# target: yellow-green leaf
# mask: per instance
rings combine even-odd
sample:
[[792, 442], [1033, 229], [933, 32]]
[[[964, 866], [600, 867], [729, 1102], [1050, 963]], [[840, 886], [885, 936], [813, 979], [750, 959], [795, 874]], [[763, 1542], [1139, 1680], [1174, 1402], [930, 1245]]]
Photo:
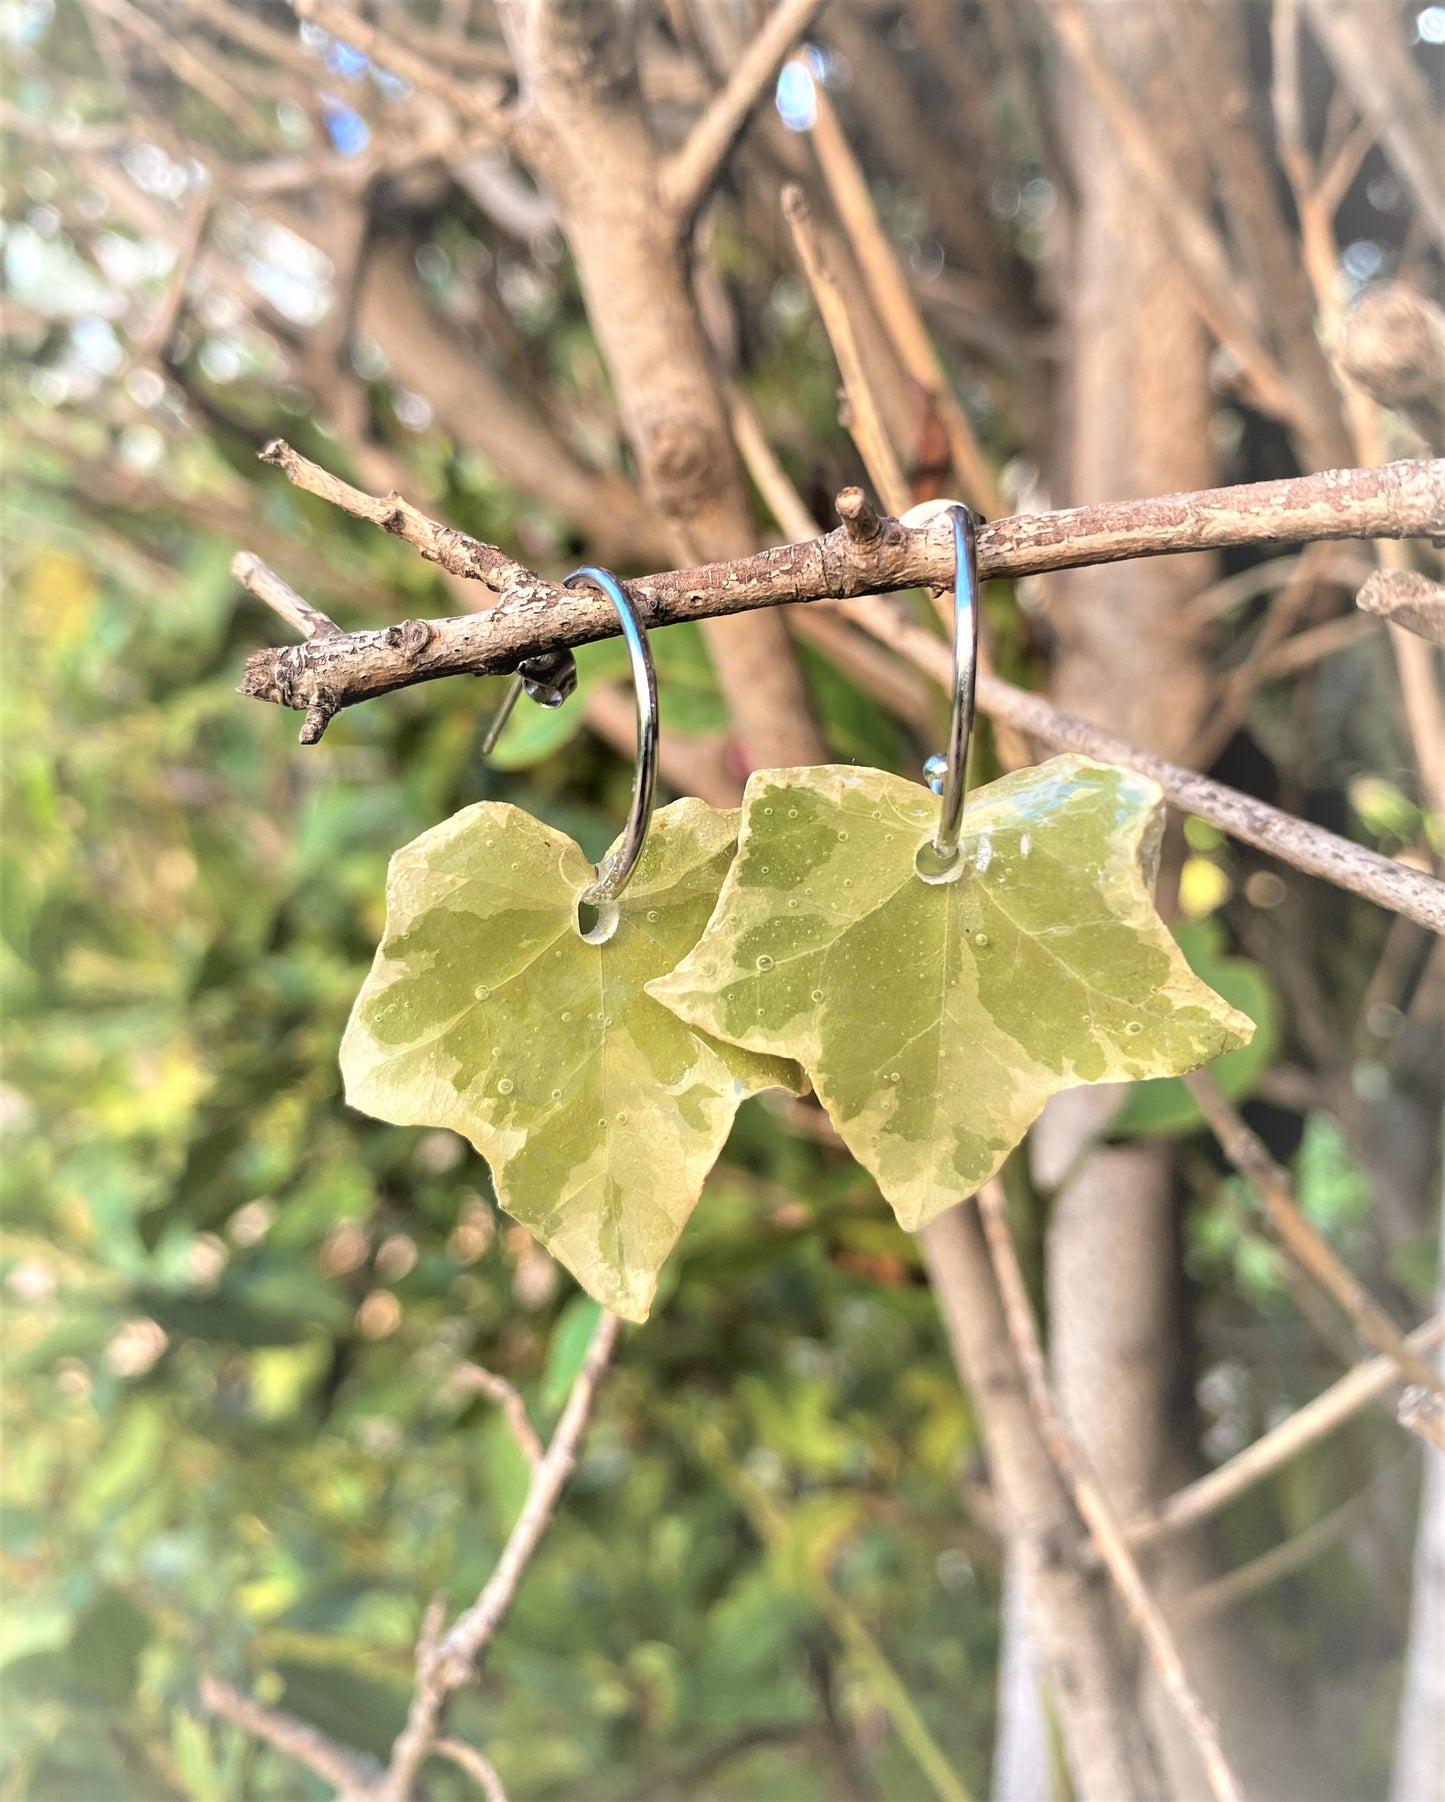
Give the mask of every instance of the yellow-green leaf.
[[350, 1104], [393, 1123], [453, 1128], [489, 1160], [499, 1203], [528, 1227], [603, 1305], [632, 1320], [645, 1319], [661, 1266], [695, 1205], [741, 1100], [762, 1088], [800, 1085], [795, 1067], [709, 1039], [649, 998], [643, 985], [671, 968], [698, 937], [711, 911], [733, 852], [739, 816], [684, 799], [656, 815], [639, 867], [618, 905], [616, 928], [606, 942], [585, 941], [577, 927], [577, 901], [595, 873], [573, 841], [508, 804], [482, 803], [466, 809], [394, 854], [389, 871], [385, 934], [342, 1041], [341, 1060]]
[[1066, 756], [1004, 778], [970, 795], [956, 879], [932, 884], [915, 871], [915, 857], [937, 830], [938, 803], [925, 789], [893, 775], [844, 767], [758, 772], [748, 782], [739, 852], [704, 936], [673, 973], [649, 984], [649, 992], [693, 1025], [751, 1050], [798, 1060], [852, 1154], [870, 1171], [906, 1229], [916, 1229], [993, 1175], [1052, 1093], [1075, 1085], [1178, 1074], [1248, 1040], [1253, 1025], [1192, 974], [1152, 905], [1149, 884], [1163, 816], [1158, 786], [1130, 772]]

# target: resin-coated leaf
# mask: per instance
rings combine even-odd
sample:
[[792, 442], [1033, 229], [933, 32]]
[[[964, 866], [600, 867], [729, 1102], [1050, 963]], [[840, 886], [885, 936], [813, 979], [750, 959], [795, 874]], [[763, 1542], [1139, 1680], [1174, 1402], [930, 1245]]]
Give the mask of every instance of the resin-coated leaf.
[[993, 1175], [1052, 1093], [1075, 1085], [1182, 1073], [1247, 1040], [1253, 1025], [1194, 977], [1154, 909], [1148, 887], [1162, 819], [1162, 793], [1143, 777], [1066, 755], [970, 794], [956, 879], [932, 884], [915, 873], [914, 858], [936, 830], [939, 802], [922, 787], [874, 770], [833, 767], [755, 773], [747, 785], [740, 849], [705, 935], [674, 972], [649, 989], [684, 1019], [733, 1043], [801, 1062], [843, 1140], [874, 1177], [906, 1228], [915, 1230]]
[[660, 1269], [693, 1208], [741, 1100], [766, 1086], [800, 1086], [796, 1067], [709, 1039], [645, 994], [646, 981], [672, 968], [703, 930], [732, 857], [739, 816], [684, 799], [656, 815], [638, 869], [619, 903], [615, 930], [605, 942], [584, 941], [576, 925], [577, 903], [595, 873], [574, 842], [512, 806], [486, 802], [464, 810], [395, 853], [389, 871], [385, 936], [353, 1011], [340, 1054], [350, 1104], [393, 1123], [449, 1127], [465, 1135], [489, 1161], [499, 1202], [538, 1237], [602, 1304], [630, 1319], [645, 1319]]

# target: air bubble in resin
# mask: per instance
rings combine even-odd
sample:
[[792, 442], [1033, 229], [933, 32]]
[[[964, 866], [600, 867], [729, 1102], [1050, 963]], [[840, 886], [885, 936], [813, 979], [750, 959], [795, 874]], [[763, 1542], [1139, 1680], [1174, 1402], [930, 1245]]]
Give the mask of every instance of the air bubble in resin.
[[774, 966], [774, 960], [770, 955], [764, 954], [758, 957], [756, 961], [756, 967], [761, 971], [766, 971], [771, 970]]
[[508, 1095], [512, 1093], [515, 1086], [511, 1078], [504, 1077], [498, 1080], [497, 1086], [498, 1092], [503, 1095]]

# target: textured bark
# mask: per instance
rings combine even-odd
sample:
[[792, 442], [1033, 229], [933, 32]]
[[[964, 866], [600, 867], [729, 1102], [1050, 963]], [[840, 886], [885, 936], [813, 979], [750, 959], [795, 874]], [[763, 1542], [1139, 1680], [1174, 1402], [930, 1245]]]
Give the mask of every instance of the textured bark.
[[[582, 0], [514, 0], [504, 14], [522, 88], [518, 140], [554, 194], [647, 495], [671, 529], [676, 555], [687, 561], [737, 557], [752, 549], [754, 532], [723, 402], [685, 276], [676, 218], [660, 196], [658, 165], [639, 101], [632, 45], [614, 10]], [[747, 756], [752, 763], [783, 765], [821, 761], [824, 751], [782, 618], [713, 622], [704, 629], [715, 669]]]
[[1445, 311], [1405, 282], [1394, 281], [1367, 290], [1340, 324], [1334, 353], [1344, 374], [1382, 405], [1404, 414], [1435, 454], [1445, 450]]

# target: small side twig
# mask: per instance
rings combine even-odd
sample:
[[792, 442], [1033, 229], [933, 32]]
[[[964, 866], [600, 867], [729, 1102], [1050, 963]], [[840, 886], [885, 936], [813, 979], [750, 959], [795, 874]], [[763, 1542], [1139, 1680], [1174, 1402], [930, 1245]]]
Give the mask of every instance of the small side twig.
[[964, 412], [953, 393], [913, 293], [879, 221], [868, 187], [826, 93], [818, 88], [812, 142], [829, 191], [882, 324], [908, 374], [932, 403], [947, 436], [953, 468], [967, 498], [986, 516], [995, 517], [1004, 511], [998, 484]]
[[296, 452], [285, 440], [274, 439], [260, 451], [260, 460], [280, 469], [292, 485], [323, 500], [351, 516], [370, 523], [398, 537], [449, 573], [480, 581], [497, 590], [541, 580], [501, 550], [429, 518], [395, 492], [380, 498], [368, 495]]
[[[1382, 1398], [1401, 1378], [1394, 1359], [1378, 1355], [1359, 1364], [1268, 1432], [1213, 1470], [1177, 1490], [1148, 1513], [1130, 1523], [1124, 1534], [1135, 1547], [1202, 1522], [1339, 1427], [1369, 1404]], [[1445, 1343], [1445, 1316], [1417, 1329], [1406, 1341], [1411, 1350], [1422, 1355]], [[1409, 1387], [1401, 1396], [1401, 1407], [1408, 1395], [1429, 1396], [1427, 1391]]]
[[1216, 1728], [1193, 1687], [1167, 1622], [1148, 1590], [1132, 1554], [1084, 1454], [1060, 1414], [1051, 1391], [1037, 1329], [1007, 1219], [1007, 1206], [1001, 1186], [995, 1178], [976, 1197], [1012, 1344], [1022, 1370], [1027, 1396], [1055, 1466], [1092, 1538], [1157, 1673], [1197, 1751], [1216, 1802], [1245, 1802], [1243, 1791], [1226, 1758]]
[[1180, 1602], [1180, 1618], [1192, 1622], [1218, 1614], [1283, 1578], [1309, 1565], [1359, 1522], [1369, 1503], [1374, 1482], [1317, 1520], [1255, 1558], [1194, 1590]]
[[482, 1752], [468, 1743], [453, 1737], [444, 1737], [436, 1740], [435, 1751], [455, 1764], [473, 1778], [486, 1802], [508, 1802], [506, 1791], [495, 1768]]
[[341, 630], [331, 618], [295, 591], [258, 556], [245, 551], [235, 554], [230, 567], [231, 573], [238, 582], [286, 621], [304, 639], [309, 641], [322, 636], [339, 635]]
[[1288, 1176], [1206, 1072], [1194, 1071], [1183, 1078], [1230, 1163], [1247, 1179], [1261, 1202], [1265, 1216], [1290, 1255], [1348, 1316], [1362, 1340], [1391, 1359], [1403, 1376], [1445, 1398], [1445, 1381], [1408, 1342], [1380, 1305], [1347, 1269], [1296, 1204]]
[[393, 1747], [386, 1775], [376, 1793], [376, 1802], [410, 1802], [420, 1765], [435, 1747], [451, 1695], [474, 1675], [480, 1659], [508, 1612], [527, 1565], [545, 1533], [574, 1464], [599, 1383], [612, 1354], [621, 1325], [619, 1317], [604, 1311], [597, 1322], [564, 1410], [543, 1457], [535, 1464], [524, 1504], [491, 1577], [476, 1600], [440, 1639], [424, 1631], [418, 1642], [416, 1684], [406, 1724]]
[[866, 377], [851, 318], [824, 243], [801, 188], [791, 184], [783, 190], [782, 207], [794, 245], [838, 363], [848, 407], [848, 428], [870, 477], [885, 505], [897, 515], [910, 505], [911, 495]]
[[211, 1712], [233, 1722], [277, 1750], [289, 1755], [335, 1789], [341, 1802], [366, 1802], [382, 1772], [377, 1761], [343, 1746], [315, 1728], [279, 1710], [265, 1706], [213, 1676], [203, 1675], [200, 1681], [200, 1701]]
[[[421, 1765], [435, 1751], [474, 1776], [488, 1802], [507, 1802], [499, 1777], [483, 1754], [459, 1739], [443, 1737], [441, 1728], [452, 1694], [474, 1676], [481, 1656], [505, 1618], [528, 1563], [546, 1531], [575, 1462], [600, 1381], [614, 1349], [621, 1321], [605, 1311], [598, 1320], [558, 1424], [544, 1454], [535, 1461], [525, 1502], [495, 1568], [475, 1603], [443, 1635], [445, 1596], [435, 1595], [424, 1614], [415, 1651], [416, 1682], [406, 1724], [395, 1742], [387, 1767], [340, 1745], [307, 1724], [261, 1704], [213, 1678], [202, 1678], [204, 1704], [294, 1758], [335, 1787], [340, 1802], [411, 1802]], [[517, 1397], [518, 1412], [528, 1434], [536, 1440]], [[504, 1379], [491, 1377], [492, 1383], [516, 1396]]]
[[529, 1464], [535, 1466], [543, 1456], [542, 1444], [529, 1418], [523, 1398], [508, 1380], [482, 1366], [464, 1362], [453, 1376], [452, 1384], [459, 1389], [467, 1389], [486, 1395], [501, 1406], [510, 1432]]

